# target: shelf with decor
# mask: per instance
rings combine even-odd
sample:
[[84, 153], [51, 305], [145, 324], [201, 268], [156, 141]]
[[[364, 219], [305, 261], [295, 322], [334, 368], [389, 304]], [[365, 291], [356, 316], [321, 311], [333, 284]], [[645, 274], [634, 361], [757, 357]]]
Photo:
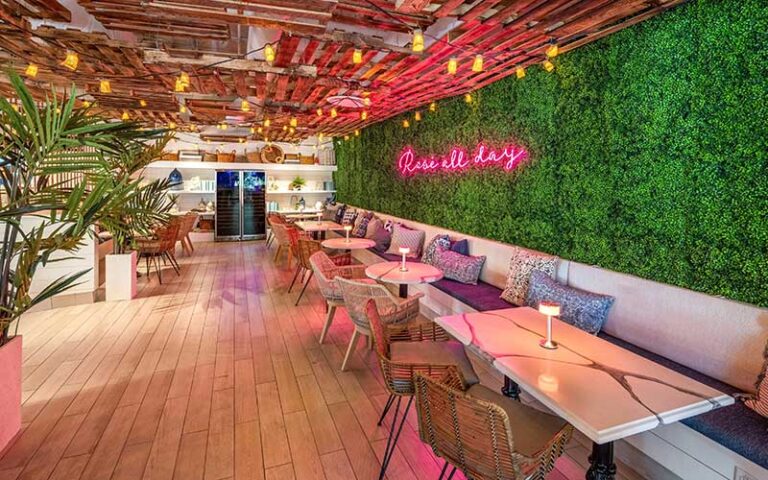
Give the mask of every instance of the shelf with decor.
[[150, 163], [146, 168], [149, 169], [193, 169], [216, 170], [263, 170], [267, 172], [303, 173], [314, 172], [320, 173], [335, 172], [337, 168], [335, 165], [284, 164], [237, 162], [214, 162], [192, 161], [165, 161], [161, 160]]
[[314, 194], [328, 194], [335, 193], [337, 190], [275, 190], [269, 190], [265, 193], [268, 195], [276, 195], [291, 194], [295, 195]]

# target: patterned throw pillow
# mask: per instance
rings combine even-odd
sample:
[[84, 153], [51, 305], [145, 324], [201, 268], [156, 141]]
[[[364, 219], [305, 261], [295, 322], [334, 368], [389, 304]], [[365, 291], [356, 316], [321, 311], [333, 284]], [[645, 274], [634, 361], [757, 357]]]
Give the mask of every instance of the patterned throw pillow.
[[450, 250], [463, 255], [469, 255], [469, 247], [468, 240], [462, 239], [463, 240], [452, 241], [450, 245]]
[[393, 231], [394, 227], [397, 223], [390, 219], [391, 220], [386, 220], [383, 225], [385, 230], [387, 230], [390, 234], [394, 232]]
[[410, 258], [419, 258], [420, 256], [425, 237], [425, 231], [415, 230], [407, 228], [400, 224], [395, 224], [393, 230], [391, 243], [389, 248], [386, 253], [399, 255], [399, 247], [406, 247], [410, 248], [410, 252], [406, 256]]
[[442, 270], [445, 278], [451, 279], [466, 284], [476, 285], [486, 258], [485, 256], [471, 256], [463, 255], [446, 248], [438, 247], [435, 255], [436, 267]]
[[391, 235], [386, 229], [382, 228], [378, 228], [370, 239], [376, 242], [375, 249], [380, 252], [386, 252], [389, 247], [391, 243]]
[[614, 302], [614, 297], [591, 292], [564, 285], [558, 282], [542, 271], [532, 271], [530, 279], [530, 284], [526, 298], [526, 305], [537, 309], [541, 301], [549, 301], [558, 303], [561, 307], [560, 320], [577, 327], [591, 334], [597, 334], [602, 327]]
[[355, 220], [357, 216], [357, 212], [354, 210], [350, 209], [346, 209], [342, 221], [342, 225], [353, 225]]
[[756, 385], [757, 392], [755, 396], [750, 395], [745, 401], [745, 405], [759, 414], [767, 418], [768, 418], [768, 344], [767, 342], [764, 352], [765, 363], [762, 372], [758, 378]]
[[337, 223], [341, 223], [343, 219], [347, 206], [343, 204], [342, 203], [336, 210], [334, 221]]
[[372, 216], [371, 212], [367, 212], [363, 214], [358, 216], [355, 222], [355, 225], [351, 233], [355, 237], [361, 238], [365, 237], [368, 225]]
[[436, 256], [438, 248], [450, 248], [450, 242], [449, 235], [437, 235], [431, 239], [425, 248], [421, 261], [426, 264], [436, 266]]
[[521, 306], [525, 304], [525, 298], [528, 288], [531, 271], [538, 270], [552, 276], [554, 275], [558, 258], [553, 256], [544, 255], [517, 247], [513, 247], [513, 253], [509, 265], [509, 269], [505, 288], [500, 297], [504, 300], [515, 305]]
[[369, 239], [373, 239], [373, 237], [377, 230], [382, 229], [383, 231], [383, 223], [380, 219], [376, 217], [372, 217], [368, 224], [366, 229], [365, 238]]

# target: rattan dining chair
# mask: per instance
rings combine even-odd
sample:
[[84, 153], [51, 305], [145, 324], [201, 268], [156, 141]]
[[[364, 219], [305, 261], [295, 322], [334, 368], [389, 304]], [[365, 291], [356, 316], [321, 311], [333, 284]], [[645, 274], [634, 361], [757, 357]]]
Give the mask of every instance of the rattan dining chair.
[[318, 342], [322, 344], [333, 321], [337, 308], [344, 305], [344, 301], [340, 287], [336, 279], [341, 278], [357, 279], [361, 280], [366, 279], [365, 270], [366, 266], [361, 264], [351, 264], [351, 257], [347, 255], [334, 258], [322, 250], [312, 254], [309, 259], [311, 267], [317, 282], [321, 294], [326, 301], [327, 316]]
[[[322, 250], [321, 242], [307, 238], [297, 238], [297, 268], [292, 281], [287, 292], [291, 291], [298, 278], [301, 278], [303, 286], [295, 303], [297, 306], [314, 274], [309, 260], [311, 255], [318, 251]], [[307, 277], [307, 271], [309, 274]]]
[[[434, 322], [428, 321], [414, 321], [390, 324], [385, 323], [379, 314], [376, 303], [373, 299], [369, 299], [364, 306], [384, 382], [390, 395], [377, 424], [381, 425], [391, 407], [395, 407], [380, 472], [379, 479], [384, 477], [404, 424], [413, 402], [413, 396], [415, 392], [414, 378], [417, 373], [431, 377], [440, 379], [457, 369], [464, 385], [475, 385], [480, 381], [461, 343], [451, 339], [447, 332]], [[405, 408], [400, 417], [401, 402], [404, 397], [409, 398]]]
[[295, 227], [282, 224], [273, 224], [273, 230], [278, 247], [274, 259], [277, 264], [282, 254], [285, 254], [287, 258], [287, 265], [289, 269], [292, 263], [292, 259], [294, 255], [292, 246], [292, 237], [299, 235]]
[[341, 370], [345, 371], [360, 335], [367, 337], [370, 342], [371, 334], [366, 306], [369, 299], [374, 299], [380, 316], [386, 324], [404, 323], [418, 316], [419, 312], [419, 300], [424, 294], [419, 293], [404, 299], [395, 295], [384, 286], [371, 280], [364, 281], [339, 278], [337, 281], [340, 285], [346, 308], [354, 326], [354, 330], [347, 349], [342, 365]]
[[274, 227], [275, 224], [280, 224], [282, 225], [286, 223], [283, 216], [275, 212], [270, 212], [267, 216], [267, 223], [269, 227], [268, 235], [266, 241], [266, 247], [269, 248], [272, 242], [275, 240]]
[[466, 389], [457, 371], [453, 369], [441, 380], [419, 373], [415, 374], [416, 398], [420, 436], [423, 441], [431, 446], [434, 453], [447, 461], [440, 478], [446, 474], [448, 464], [453, 465], [453, 473], [458, 468], [470, 480], [543, 480], [554, 467], [556, 460], [561, 456], [573, 433], [573, 428], [566, 421], [504, 396], [484, 386], [477, 384]]
[[181, 244], [182, 252], [189, 256], [195, 251], [189, 236], [196, 223], [198, 218], [197, 214], [193, 213], [187, 213], [181, 217], [179, 231], [177, 235], [177, 241]]
[[155, 229], [152, 237], [138, 237], [134, 239], [139, 258], [144, 257], [146, 262], [147, 275], [149, 278], [150, 272], [150, 262], [154, 264], [159, 281], [162, 285], [162, 275], [159, 260], [162, 259], [164, 263], [168, 259], [178, 276], [180, 273], [179, 265], [176, 261], [174, 252], [177, 238], [181, 222], [176, 217], [168, 224]]

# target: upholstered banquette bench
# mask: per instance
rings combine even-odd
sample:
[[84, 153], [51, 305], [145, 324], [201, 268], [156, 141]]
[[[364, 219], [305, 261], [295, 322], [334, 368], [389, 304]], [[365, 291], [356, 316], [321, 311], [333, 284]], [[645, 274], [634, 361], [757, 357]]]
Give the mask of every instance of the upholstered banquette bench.
[[[768, 337], [768, 310], [572, 261], [560, 259], [555, 276], [559, 282], [576, 288], [613, 296], [616, 300], [599, 335], [609, 341], [729, 394], [755, 391], [755, 382], [763, 367], [763, 353]], [[768, 420], [737, 401], [736, 404], [628, 438], [627, 442], [681, 478], [696, 480], [750, 479], [742, 471], [757, 479], [768, 479]], [[399, 222], [424, 232], [427, 241], [438, 233], [468, 239], [471, 255], [485, 255], [487, 259], [477, 285], [465, 285], [449, 279], [413, 287], [424, 294], [422, 310], [429, 317], [472, 311], [482, 311], [513, 307], [499, 297], [505, 284], [508, 264], [512, 246], [491, 240], [473, 237], [437, 227], [376, 213], [383, 219]], [[370, 249], [354, 252], [355, 258], [366, 264], [397, 260], [401, 257]]]

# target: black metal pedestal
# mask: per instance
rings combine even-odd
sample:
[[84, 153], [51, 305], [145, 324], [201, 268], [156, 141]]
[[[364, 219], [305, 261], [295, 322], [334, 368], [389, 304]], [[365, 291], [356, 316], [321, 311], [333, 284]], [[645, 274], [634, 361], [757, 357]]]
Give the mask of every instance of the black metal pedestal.
[[614, 462], [614, 445], [612, 441], [604, 444], [593, 443], [592, 453], [589, 458], [591, 465], [586, 475], [586, 480], [614, 480], [616, 472], [616, 466]]
[[506, 375], [504, 378], [504, 385], [501, 390], [501, 393], [505, 396], [520, 401], [520, 393], [521, 391], [519, 385], [508, 377]]
[[399, 287], [399, 296], [402, 298], [408, 298], [408, 285], [406, 284], [400, 284]]

